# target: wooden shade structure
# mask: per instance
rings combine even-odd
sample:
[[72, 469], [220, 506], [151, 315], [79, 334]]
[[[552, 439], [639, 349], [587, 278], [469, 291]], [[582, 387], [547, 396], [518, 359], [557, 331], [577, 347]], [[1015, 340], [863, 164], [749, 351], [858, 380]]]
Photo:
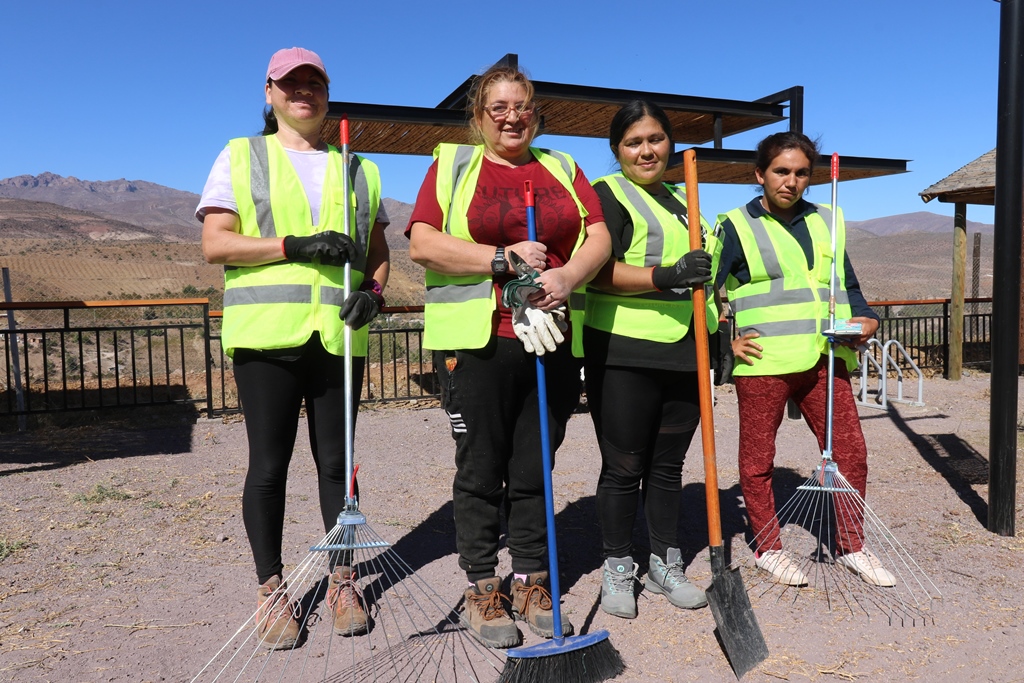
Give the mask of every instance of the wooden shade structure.
[[[986, 205], [995, 205], [996, 149], [993, 149], [919, 193], [925, 203], [935, 199], [943, 203], [955, 204], [954, 217], [953, 271], [951, 298], [949, 380], [959, 380], [962, 375], [962, 347], [963, 333], [967, 239], [966, 230], [967, 204]], [[1019, 331], [1018, 358], [1020, 364], [1024, 366], [1024, 327]]]
[[[621, 106], [634, 99], [646, 99], [661, 105], [673, 125], [673, 139], [679, 147], [711, 145], [697, 148], [698, 170], [703, 183], [749, 184], [753, 182], [754, 151], [723, 149], [723, 142], [728, 136], [788, 121], [790, 130], [803, 132], [803, 87], [798, 85], [753, 101], [702, 97], [566, 84], [534, 80], [535, 101], [541, 121], [540, 134], [606, 139], [611, 119]], [[439, 142], [473, 143], [467, 112], [468, 95], [477, 76], [469, 76], [434, 108], [331, 101], [321, 134], [328, 143], [339, 145], [338, 121], [343, 114], [349, 118], [351, 151], [365, 154], [395, 154], [430, 155]], [[906, 172], [906, 161], [844, 156], [844, 180], [874, 177]], [[683, 182], [681, 152], [673, 156], [664, 180], [675, 183]], [[812, 183], [829, 183], [828, 164], [826, 160], [817, 167]], [[518, 63], [517, 54], [507, 54], [497, 64], [515, 67]]]

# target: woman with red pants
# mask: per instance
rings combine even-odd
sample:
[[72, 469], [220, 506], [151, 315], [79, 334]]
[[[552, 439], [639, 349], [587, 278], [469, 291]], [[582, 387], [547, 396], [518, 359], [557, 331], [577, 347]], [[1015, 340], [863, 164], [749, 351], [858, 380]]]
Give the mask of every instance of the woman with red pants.
[[[857, 365], [854, 348], [871, 338], [879, 326], [878, 316], [868, 307], [845, 249], [845, 228], [840, 208], [813, 204], [803, 199], [819, 152], [814, 142], [801, 133], [785, 132], [766, 137], [757, 147], [755, 176], [764, 193], [745, 205], [719, 216], [723, 241], [717, 284], [726, 286], [740, 336], [732, 343], [736, 362], [733, 370], [740, 416], [739, 455], [740, 483], [752, 530], [758, 540], [754, 563], [782, 585], [804, 586], [808, 579], [782, 547], [772, 488], [776, 436], [788, 400], [794, 399], [823, 449], [825, 441], [828, 349], [821, 325], [828, 317], [828, 296], [832, 259], [836, 257], [836, 318], [862, 324], [862, 335], [835, 351], [833, 434], [834, 461], [863, 499], [867, 477], [867, 451], [848, 375]], [[836, 561], [874, 586], [894, 586], [895, 579], [864, 544], [862, 513], [841, 516], [836, 532]], [[833, 256], [830, 230], [831, 212], [836, 210], [836, 248]]]

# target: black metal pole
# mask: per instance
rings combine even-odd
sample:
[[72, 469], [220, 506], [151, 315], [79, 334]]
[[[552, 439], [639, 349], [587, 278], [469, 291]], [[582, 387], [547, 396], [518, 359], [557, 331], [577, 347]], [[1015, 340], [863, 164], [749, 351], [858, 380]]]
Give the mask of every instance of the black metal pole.
[[1022, 219], [1024, 215], [1024, 70], [1024, 0], [1001, 0], [1000, 27], [995, 205], [995, 239], [992, 338], [992, 357], [990, 403], [990, 468], [988, 530], [1004, 536], [1013, 536], [1015, 532], [1015, 510], [1018, 380], [1018, 334], [1020, 322]]

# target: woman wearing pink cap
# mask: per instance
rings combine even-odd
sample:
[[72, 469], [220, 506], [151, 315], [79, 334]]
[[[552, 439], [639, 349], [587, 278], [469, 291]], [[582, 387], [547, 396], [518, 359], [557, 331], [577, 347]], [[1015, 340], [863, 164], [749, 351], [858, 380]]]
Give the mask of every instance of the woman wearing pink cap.
[[[383, 304], [382, 291], [389, 274], [389, 252], [383, 231], [389, 221], [380, 200], [379, 174], [374, 163], [353, 154], [350, 165], [350, 234], [344, 234], [343, 166], [340, 151], [320, 140], [320, 132], [328, 110], [328, 74], [318, 55], [301, 47], [276, 51], [267, 70], [263, 135], [231, 140], [214, 163], [195, 216], [203, 222], [202, 243], [207, 262], [225, 265], [222, 344], [232, 361], [249, 442], [249, 464], [243, 494], [243, 517], [259, 578], [257, 627], [264, 645], [275, 650], [293, 647], [299, 635], [298, 609], [282, 587], [282, 539], [287, 471], [296, 438], [300, 409], [305, 401], [311, 450], [318, 470], [320, 506], [326, 531], [334, 526], [345, 499], [344, 324], [352, 328], [354, 406], [361, 391], [369, 325]], [[338, 635], [365, 633], [367, 620], [347, 557], [335, 558], [327, 599]], [[344, 264], [351, 263], [352, 286], [359, 290], [344, 298]]]

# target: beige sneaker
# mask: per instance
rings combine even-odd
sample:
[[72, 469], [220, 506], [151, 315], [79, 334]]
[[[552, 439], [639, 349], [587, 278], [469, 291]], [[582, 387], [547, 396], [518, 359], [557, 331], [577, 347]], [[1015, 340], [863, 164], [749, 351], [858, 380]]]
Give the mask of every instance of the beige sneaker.
[[500, 591], [500, 579], [493, 577], [479, 580], [466, 589], [460, 620], [470, 634], [487, 646], [493, 648], [503, 648], [514, 647], [520, 643], [520, 634], [512, 618], [507, 614], [502, 603], [503, 596]]
[[256, 615], [257, 634], [263, 647], [273, 650], [289, 649], [295, 646], [299, 634], [299, 625], [297, 620], [300, 615], [300, 607], [291, 601], [279, 576], [274, 576], [258, 588], [257, 594], [258, 604]]
[[[547, 571], [528, 574], [526, 582], [513, 578], [510, 590], [513, 616], [519, 620], [526, 621], [531, 631], [540, 636], [551, 639], [554, 635], [553, 605], [550, 593], [547, 588], [549, 575]], [[573, 626], [565, 616], [561, 615], [562, 636], [573, 634]]]
[[892, 587], [896, 585], [896, 579], [892, 574], [882, 567], [880, 560], [869, 550], [865, 547], [860, 551], [846, 554], [839, 557], [836, 562], [859, 575], [864, 582], [881, 587]]
[[360, 599], [360, 590], [355, 582], [356, 575], [350, 567], [337, 567], [330, 577], [327, 595], [327, 604], [333, 615], [333, 626], [335, 634], [345, 636], [359, 635], [367, 632], [368, 622], [367, 616]]
[[806, 576], [800, 569], [796, 562], [782, 549], [764, 551], [759, 555], [755, 555], [755, 565], [771, 574], [777, 584], [792, 586], [802, 586], [807, 585], [808, 581]]

